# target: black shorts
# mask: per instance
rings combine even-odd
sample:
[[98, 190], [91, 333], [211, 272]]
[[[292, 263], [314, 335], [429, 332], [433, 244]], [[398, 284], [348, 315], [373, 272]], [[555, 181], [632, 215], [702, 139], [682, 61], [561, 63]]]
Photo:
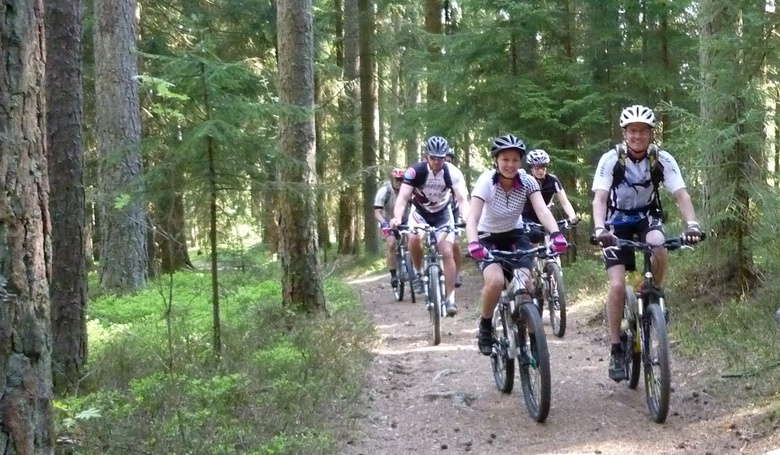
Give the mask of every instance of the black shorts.
[[[640, 241], [644, 241], [648, 232], [657, 230], [663, 233], [663, 224], [660, 218], [645, 218], [634, 224], [613, 226], [613, 231], [616, 236], [621, 239]], [[615, 255], [610, 255], [610, 258], [604, 257], [605, 269], [609, 268], [616, 265], [624, 265], [627, 271], [632, 271], [636, 270], [636, 260], [634, 248], [630, 247], [621, 247]]]
[[451, 209], [447, 206], [439, 212], [429, 212], [418, 209], [414, 211], [410, 221], [414, 224], [421, 224], [422, 222], [436, 228], [442, 227], [446, 225], [454, 226], [454, 222]]
[[[530, 242], [527, 236], [522, 229], [516, 229], [501, 233], [493, 233], [479, 232], [479, 241], [486, 249], [494, 249], [507, 251], [526, 250], [533, 247]], [[533, 256], [525, 256], [516, 263], [519, 267], [531, 269], [533, 263]], [[479, 269], [482, 271], [489, 265], [496, 262], [496, 260], [487, 260], [478, 262]], [[513, 276], [512, 271], [502, 267], [506, 279], [511, 280]]]

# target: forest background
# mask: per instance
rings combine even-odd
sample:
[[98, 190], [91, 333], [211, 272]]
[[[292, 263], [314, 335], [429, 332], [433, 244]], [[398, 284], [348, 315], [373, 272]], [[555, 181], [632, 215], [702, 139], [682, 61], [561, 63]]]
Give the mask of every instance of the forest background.
[[[4, 171], [2, 272], [3, 301], [14, 302], [2, 312], [3, 408], [22, 410], [3, 420], [4, 444], [29, 444], [44, 453], [53, 448], [74, 453], [306, 453], [334, 450], [337, 424], [318, 418], [349, 407], [359, 394], [372, 328], [339, 273], [376, 266], [379, 247], [371, 200], [392, 167], [404, 167], [420, 158], [422, 139], [434, 133], [448, 138], [469, 186], [489, 164], [489, 139], [509, 132], [550, 153], [553, 167], [585, 222], [573, 234], [569, 263], [587, 261], [602, 276], [588, 242], [592, 171], [601, 154], [622, 138], [615, 119], [626, 104], [647, 104], [657, 112], [656, 140], [678, 159], [709, 240], [690, 258], [676, 260], [673, 291], [682, 303], [675, 327], [683, 354], [711, 356], [712, 370], [729, 369], [764, 378], [755, 398], [777, 400], [777, 331], [772, 316], [780, 295], [777, 227], [780, 160], [779, 16], [773, 1], [560, 0], [427, 0], [420, 2], [381, 0], [168, 0], [55, 0], [36, 2], [13, 0], [1, 9], [3, 57], [1, 137], [3, 169], [34, 169], [29, 174]], [[666, 198], [670, 232], [680, 227], [672, 202]], [[32, 399], [15, 394], [29, 380], [37, 384]]]

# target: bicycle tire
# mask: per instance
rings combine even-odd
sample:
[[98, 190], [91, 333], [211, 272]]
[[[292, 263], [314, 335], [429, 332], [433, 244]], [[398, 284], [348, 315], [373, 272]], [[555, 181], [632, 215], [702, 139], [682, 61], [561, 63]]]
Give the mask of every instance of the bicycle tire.
[[509, 323], [507, 319], [500, 309], [501, 303], [494, 309], [493, 326], [497, 333], [494, 340], [494, 348], [491, 357], [491, 366], [495, 383], [499, 391], [506, 394], [510, 394], [513, 388], [514, 382], [514, 358], [509, 355], [509, 337], [512, 336], [509, 327]]
[[651, 303], [645, 308], [642, 325], [643, 335], [642, 357], [643, 361], [646, 395], [648, 408], [654, 421], [659, 424], [665, 422], [668, 413], [671, 388], [671, 378], [669, 348], [666, 324], [662, 310], [657, 303]]
[[639, 382], [641, 367], [641, 344], [638, 335], [638, 327], [636, 322], [637, 314], [633, 314], [631, 308], [637, 308], [636, 297], [631, 286], [626, 288], [626, 299], [624, 305], [624, 318], [628, 321], [629, 327], [625, 332], [626, 338], [624, 347], [625, 359], [628, 370], [628, 378], [629, 376], [628, 387], [635, 390]]
[[565, 335], [566, 327], [566, 303], [565, 286], [562, 271], [560, 267], [557, 263], [553, 262], [546, 266], [547, 280], [546, 293], [545, 297], [548, 303], [550, 323], [553, 333], [556, 337], [561, 338]]
[[412, 303], [416, 303], [416, 296], [414, 291], [414, 287], [412, 281], [416, 278], [416, 274], [414, 269], [412, 265], [411, 259], [407, 251], [406, 253], [404, 262], [406, 269], [406, 277], [409, 284], [409, 292], [410, 298]]
[[538, 422], [544, 422], [549, 413], [551, 398], [551, 386], [549, 353], [542, 321], [536, 305], [532, 303], [526, 303], [521, 306], [521, 321], [518, 325], [518, 363], [524, 402], [529, 415]]
[[441, 300], [439, 278], [440, 272], [437, 266], [431, 266], [428, 271], [429, 277], [427, 285], [428, 287], [428, 300], [429, 312], [431, 320], [433, 333], [433, 345], [439, 345], [441, 341]]
[[393, 288], [394, 294], [396, 301], [402, 301], [404, 296], [405, 286], [405, 282], [399, 278], [398, 277], [396, 286]]

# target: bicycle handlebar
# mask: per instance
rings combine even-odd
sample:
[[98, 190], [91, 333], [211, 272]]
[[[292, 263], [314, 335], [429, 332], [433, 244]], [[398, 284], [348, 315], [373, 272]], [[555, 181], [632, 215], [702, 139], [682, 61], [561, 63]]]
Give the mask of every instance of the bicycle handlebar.
[[[557, 219], [556, 223], [560, 229], [568, 229], [574, 226], [579, 223], [573, 223], [566, 219], [558, 220]], [[544, 226], [541, 224], [533, 222], [524, 222], [524, 227], [526, 231], [534, 229], [544, 230]]]
[[[658, 246], [652, 245], [646, 242], [641, 242], [618, 238], [615, 247], [620, 248], [623, 247], [631, 247], [646, 251], [650, 251]], [[669, 250], [673, 250], [692, 245], [685, 241], [683, 236], [674, 237], [666, 238], [662, 246]], [[590, 240], [592, 245], [599, 245], [599, 242], [595, 236], [591, 236]], [[706, 233], [701, 233], [700, 242], [706, 239]], [[615, 248], [613, 247], [606, 247], [609, 248]]]

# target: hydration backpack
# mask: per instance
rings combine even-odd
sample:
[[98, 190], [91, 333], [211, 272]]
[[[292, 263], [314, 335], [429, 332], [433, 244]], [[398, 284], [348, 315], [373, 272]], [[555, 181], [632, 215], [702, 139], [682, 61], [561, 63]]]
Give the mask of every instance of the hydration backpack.
[[617, 209], [614, 205], [611, 197], [614, 192], [615, 188], [625, 180], [626, 161], [627, 157], [627, 151], [625, 143], [619, 143], [615, 147], [618, 157], [613, 169], [613, 178], [610, 190], [611, 195], [608, 200], [608, 213], [613, 213], [615, 210], [623, 212], [649, 212], [656, 218], [664, 219], [663, 211], [661, 205], [659, 190], [661, 182], [664, 180], [664, 168], [658, 157], [659, 148], [654, 144], [649, 145], [647, 153], [647, 158], [649, 161], [650, 174], [653, 187], [653, 195], [649, 205], [632, 210]]

